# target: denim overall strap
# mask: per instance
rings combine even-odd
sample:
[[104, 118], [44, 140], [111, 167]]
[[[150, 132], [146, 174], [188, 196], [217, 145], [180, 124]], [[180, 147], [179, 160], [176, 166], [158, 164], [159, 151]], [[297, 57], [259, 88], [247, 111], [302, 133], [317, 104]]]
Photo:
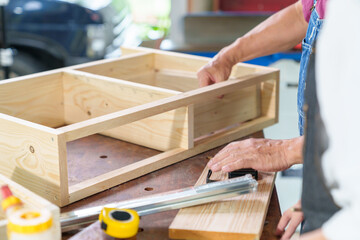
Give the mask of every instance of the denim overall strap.
[[304, 121], [305, 117], [303, 108], [304, 100], [304, 91], [306, 87], [306, 75], [309, 58], [312, 51], [313, 45], [317, 37], [322, 25], [323, 20], [319, 18], [319, 15], [315, 7], [317, 0], [314, 0], [314, 3], [311, 14], [306, 35], [302, 42], [302, 53], [300, 65], [299, 82], [298, 86], [297, 101], [297, 108], [299, 116], [298, 127], [299, 127], [300, 135], [303, 135]]

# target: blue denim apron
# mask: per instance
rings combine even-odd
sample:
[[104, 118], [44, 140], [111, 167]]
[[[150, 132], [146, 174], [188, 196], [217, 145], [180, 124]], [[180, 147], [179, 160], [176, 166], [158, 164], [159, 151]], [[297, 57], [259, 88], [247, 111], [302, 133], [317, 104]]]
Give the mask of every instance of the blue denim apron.
[[323, 21], [319, 16], [315, 7], [317, 0], [314, 0], [314, 4], [311, 10], [311, 14], [307, 31], [306, 36], [302, 42], [302, 53], [300, 65], [299, 82], [298, 86], [297, 103], [297, 108], [299, 116], [298, 127], [299, 127], [300, 135], [303, 135], [304, 129], [304, 121], [305, 117], [303, 108], [304, 100], [304, 93], [306, 86], [306, 76], [308, 65], [309, 58], [315, 41], [321, 28]]

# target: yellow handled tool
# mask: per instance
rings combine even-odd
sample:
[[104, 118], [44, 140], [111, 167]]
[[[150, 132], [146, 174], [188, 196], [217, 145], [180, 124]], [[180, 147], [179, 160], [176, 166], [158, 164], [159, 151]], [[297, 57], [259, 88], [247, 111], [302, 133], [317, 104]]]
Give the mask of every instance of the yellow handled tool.
[[128, 209], [108, 208], [104, 207], [101, 212], [99, 216], [99, 222], [100, 220], [102, 230], [108, 235], [112, 237], [119, 238], [131, 238], [137, 234], [140, 220], [138, 213], [134, 210]]

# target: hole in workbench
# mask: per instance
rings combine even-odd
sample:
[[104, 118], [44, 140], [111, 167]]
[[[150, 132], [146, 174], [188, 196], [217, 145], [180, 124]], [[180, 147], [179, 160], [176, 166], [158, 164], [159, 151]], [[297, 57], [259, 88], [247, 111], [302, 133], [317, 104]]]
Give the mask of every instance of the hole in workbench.
[[143, 232], [145, 230], [143, 228], [139, 228], [138, 231], [139, 232]]
[[100, 158], [105, 159], [108, 157], [105, 155], [101, 155]]
[[151, 187], [147, 187], [143, 189], [146, 191], [151, 191], [155, 190]]

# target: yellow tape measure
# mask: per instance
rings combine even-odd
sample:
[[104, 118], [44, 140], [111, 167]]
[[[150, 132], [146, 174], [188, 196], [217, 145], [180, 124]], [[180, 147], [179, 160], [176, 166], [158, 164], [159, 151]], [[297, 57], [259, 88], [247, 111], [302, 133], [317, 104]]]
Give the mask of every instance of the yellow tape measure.
[[112, 237], [119, 238], [129, 238], [134, 236], [137, 234], [140, 220], [139, 216], [136, 211], [130, 209], [126, 209], [108, 208], [104, 207], [99, 216], [99, 220], [101, 224], [101, 227], [106, 234]]

